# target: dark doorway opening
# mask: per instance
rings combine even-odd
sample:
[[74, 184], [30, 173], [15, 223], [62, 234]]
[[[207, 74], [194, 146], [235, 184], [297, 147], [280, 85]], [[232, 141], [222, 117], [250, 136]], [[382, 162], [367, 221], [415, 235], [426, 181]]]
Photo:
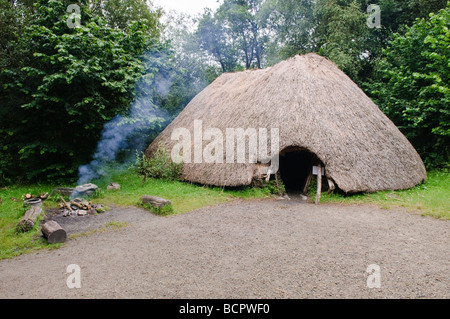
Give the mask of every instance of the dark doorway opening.
[[280, 154], [280, 176], [288, 193], [303, 193], [306, 184], [311, 171], [313, 156], [313, 154], [308, 151], [304, 150], [294, 150], [290, 151], [284, 152], [284, 154]]

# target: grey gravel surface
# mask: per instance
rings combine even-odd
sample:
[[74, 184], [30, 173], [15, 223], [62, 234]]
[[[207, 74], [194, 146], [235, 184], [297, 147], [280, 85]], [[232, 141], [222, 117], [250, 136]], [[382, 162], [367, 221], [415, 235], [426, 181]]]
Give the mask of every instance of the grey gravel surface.
[[[70, 240], [59, 249], [24, 255], [13, 259], [0, 261], [0, 298], [245, 298], [450, 298], [449, 221], [443, 221], [400, 210], [384, 210], [369, 206], [312, 205], [294, 201], [270, 200], [252, 201], [239, 201], [169, 217], [159, 217], [137, 208], [115, 208], [96, 219], [84, 220], [75, 226], [66, 225], [72, 234], [98, 228], [111, 220], [130, 223], [128, 227], [78, 237]], [[67, 268], [72, 263], [81, 267], [81, 288], [69, 289], [66, 283], [68, 277]], [[380, 266], [381, 288], [368, 288], [366, 268], [373, 264]]]

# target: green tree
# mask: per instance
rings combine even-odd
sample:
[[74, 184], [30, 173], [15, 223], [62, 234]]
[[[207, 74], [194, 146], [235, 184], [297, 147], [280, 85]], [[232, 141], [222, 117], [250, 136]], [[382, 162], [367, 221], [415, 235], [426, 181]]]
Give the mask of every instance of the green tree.
[[235, 44], [232, 41], [221, 17], [217, 13], [215, 14], [210, 10], [206, 10], [200, 20], [196, 31], [196, 35], [200, 49], [214, 58], [220, 65], [223, 72], [229, 72], [234, 70], [238, 66], [238, 61]]
[[272, 65], [295, 55], [318, 51], [314, 31], [317, 26], [317, 21], [315, 11], [315, 1], [311, 0], [266, 0], [261, 9], [260, 18], [264, 23], [266, 33], [275, 35], [268, 38], [266, 44], [266, 51], [268, 64]]
[[[411, 25], [416, 18], [427, 17], [430, 12], [435, 12], [445, 7], [447, 0], [433, 0], [427, 1], [409, 0], [267, 0], [263, 4], [260, 15], [264, 26], [270, 37], [269, 41], [265, 44], [266, 59], [272, 64], [297, 54], [302, 54], [310, 52], [318, 52], [334, 62], [356, 82], [360, 85], [372, 76], [372, 70], [375, 59], [381, 55], [382, 49], [386, 47], [394, 32], [404, 33], [404, 25]], [[370, 4], [380, 5], [381, 15], [381, 28], [371, 28], [367, 27], [368, 9]]]
[[[136, 96], [135, 85], [144, 72], [149, 72], [144, 65], [142, 56], [157, 39], [153, 38], [147, 30], [148, 26], [144, 21], [131, 23], [125, 30], [112, 28], [103, 20], [93, 14], [88, 5], [81, 4], [81, 27], [69, 28], [67, 20], [72, 19], [67, 11], [68, 2], [53, 0], [41, 0], [36, 3], [36, 11], [18, 41], [18, 46], [30, 53], [28, 60], [24, 59], [24, 65], [9, 66], [1, 70], [0, 119], [0, 134], [4, 160], [0, 162], [4, 176], [19, 177], [30, 179], [53, 179], [75, 176], [79, 165], [88, 162], [95, 148], [104, 124], [119, 113], [125, 113]], [[157, 72], [155, 67], [150, 71]]]
[[146, 24], [148, 33], [149, 31], [153, 37], [159, 37], [162, 26], [160, 20], [163, 13], [161, 9], [156, 9], [152, 2], [147, 0], [89, 0], [89, 3], [95, 14], [104, 18], [107, 22], [107, 24], [113, 28], [118, 28], [125, 31], [131, 23], [145, 20], [144, 24]]
[[366, 9], [369, 4], [378, 4], [380, 7], [382, 15], [382, 21], [383, 27], [392, 33], [400, 32], [403, 25], [411, 26], [417, 18], [427, 18], [430, 13], [434, 13], [443, 8], [445, 8], [448, 0], [430, 0], [426, 1], [418, 0], [380, 0], [376, 1], [370, 0], [362, 0], [361, 3]]
[[450, 4], [436, 14], [431, 14], [429, 19], [419, 19], [411, 27], [407, 27], [405, 35], [395, 34], [388, 47], [384, 52], [384, 57], [377, 62], [376, 69], [378, 79], [372, 82], [368, 86], [371, 95], [382, 109], [406, 135], [424, 159], [428, 167], [440, 167], [448, 165], [450, 153], [450, 49]]
[[263, 61], [264, 48], [263, 29], [263, 25], [260, 16], [260, 12], [263, 0], [225, 0], [219, 8], [217, 12], [220, 22], [226, 26], [229, 36], [236, 45], [241, 55], [240, 60], [243, 62], [246, 69], [255, 68], [261, 68]]
[[202, 90], [219, 76], [223, 69], [216, 61], [214, 57], [202, 50], [199, 50], [199, 42], [198, 33], [193, 32], [195, 24], [198, 20], [185, 14], [175, 13], [172, 12], [168, 18], [169, 23], [164, 30], [164, 38], [169, 39], [173, 52], [171, 62], [173, 66], [170, 74], [171, 84], [169, 92], [161, 101], [161, 107], [169, 112], [170, 115], [175, 116]]
[[214, 57], [216, 61], [220, 64], [223, 72], [235, 71], [237, 70], [263, 67], [266, 63], [265, 46], [268, 40], [267, 30], [262, 12], [262, 0], [225, 0], [215, 13], [208, 9], [199, 21], [196, 32], [198, 39], [200, 49]]
[[[16, 94], [16, 90], [5, 89], [8, 82], [19, 83], [26, 78], [18, 70], [23, 67], [32, 56], [28, 49], [20, 44], [20, 39], [25, 31], [25, 24], [28, 20], [31, 13], [30, 7], [19, 2], [13, 2], [5, 0], [0, 0], [0, 184], [10, 181], [9, 177], [14, 169], [15, 157], [10, 153], [11, 147], [7, 142], [13, 133], [7, 126], [7, 122], [15, 104], [25, 102], [22, 94]], [[9, 76], [6, 75], [8, 69]]]

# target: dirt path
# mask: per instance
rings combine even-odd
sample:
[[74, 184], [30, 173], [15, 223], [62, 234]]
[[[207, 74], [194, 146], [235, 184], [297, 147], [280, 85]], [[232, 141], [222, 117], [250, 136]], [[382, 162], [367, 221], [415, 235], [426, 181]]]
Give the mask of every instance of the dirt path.
[[[450, 298], [450, 257], [449, 253], [450, 223], [401, 211], [388, 211], [366, 206], [313, 205], [290, 201], [263, 200], [259, 201], [241, 201], [167, 218], [158, 217], [137, 208], [114, 209], [95, 221], [86, 221], [78, 231], [97, 227], [108, 220], [128, 221], [130, 225], [117, 231], [100, 232], [71, 240], [60, 249], [26, 255], [10, 260], [0, 261], [0, 298], [296, 298]], [[71, 263], [81, 266], [81, 289], [69, 289], [66, 282], [69, 275], [65, 272]], [[381, 288], [370, 289], [367, 285], [367, 267], [372, 264], [379, 265]]]

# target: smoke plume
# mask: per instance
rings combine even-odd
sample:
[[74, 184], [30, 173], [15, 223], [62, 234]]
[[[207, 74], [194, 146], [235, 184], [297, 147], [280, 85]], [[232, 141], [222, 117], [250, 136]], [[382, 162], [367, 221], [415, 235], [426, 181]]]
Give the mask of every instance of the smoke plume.
[[90, 163], [79, 167], [79, 176], [78, 185], [85, 184], [95, 179], [107, 176], [109, 170], [106, 168], [111, 164], [119, 166], [117, 162], [118, 156], [125, 150], [129, 150], [128, 160], [121, 158], [122, 163], [129, 163], [136, 151], [142, 151], [146, 146], [150, 133], [157, 133], [161, 131], [170, 118], [168, 113], [155, 104], [153, 96], [156, 95], [161, 98], [167, 95], [170, 90], [172, 80], [169, 75], [161, 73], [157, 75], [149, 74], [143, 77], [136, 87], [138, 99], [131, 105], [129, 112], [126, 116], [118, 115], [109, 122], [105, 124], [96, 150]]

